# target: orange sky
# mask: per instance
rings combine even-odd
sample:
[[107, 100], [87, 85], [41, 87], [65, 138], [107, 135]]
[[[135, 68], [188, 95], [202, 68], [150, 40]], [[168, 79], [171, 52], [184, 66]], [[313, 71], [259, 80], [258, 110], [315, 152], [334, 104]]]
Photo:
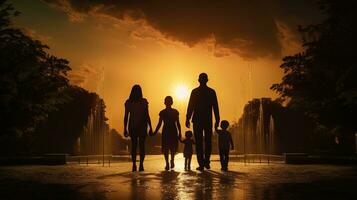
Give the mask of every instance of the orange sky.
[[[270, 97], [275, 98], [276, 94], [268, 88], [273, 84], [281, 81], [282, 72], [279, 68], [281, 61], [281, 56], [264, 56], [248, 59], [230, 51], [225, 47], [215, 44], [214, 39], [207, 38], [190, 46], [174, 38], [165, 37], [162, 33], [142, 22], [127, 20], [119, 20], [107, 15], [96, 14], [77, 19], [70, 18], [61, 10], [40, 1], [30, 5], [18, 0], [13, 0], [15, 7], [23, 13], [16, 21], [17, 25], [23, 27], [29, 34], [50, 46], [50, 53], [69, 60], [74, 71], [70, 74], [71, 82], [91, 91], [96, 92], [105, 100], [107, 107], [107, 115], [110, 126], [122, 132], [124, 104], [129, 95], [132, 84], [141, 84], [144, 95], [148, 100], [151, 117], [154, 125], [157, 123], [159, 111], [164, 108], [163, 101], [165, 96], [172, 95], [174, 99], [174, 107], [180, 111], [181, 123], [184, 124], [187, 100], [176, 101], [174, 88], [181, 84], [190, 90], [199, 85], [197, 80], [199, 73], [206, 72], [209, 77], [208, 85], [216, 90], [221, 113], [221, 119], [236, 121], [241, 115], [244, 104], [251, 98]], [[278, 39], [282, 49], [282, 55], [293, 53], [299, 49], [298, 37], [283, 23], [276, 21], [276, 27], [278, 31]]]

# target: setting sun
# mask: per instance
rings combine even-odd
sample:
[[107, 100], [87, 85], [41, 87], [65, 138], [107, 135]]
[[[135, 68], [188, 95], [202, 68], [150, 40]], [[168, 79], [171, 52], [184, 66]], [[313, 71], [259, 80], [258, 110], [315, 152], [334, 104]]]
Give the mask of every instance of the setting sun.
[[185, 85], [177, 85], [174, 90], [174, 92], [175, 96], [178, 101], [184, 101], [188, 100], [189, 96], [189, 90], [187, 86]]

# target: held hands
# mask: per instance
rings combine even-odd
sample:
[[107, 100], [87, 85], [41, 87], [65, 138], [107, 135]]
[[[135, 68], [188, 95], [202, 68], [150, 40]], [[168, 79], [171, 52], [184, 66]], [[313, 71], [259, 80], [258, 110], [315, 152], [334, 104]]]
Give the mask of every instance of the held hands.
[[190, 128], [190, 121], [191, 120], [187, 119], [185, 124], [187, 128]]
[[150, 128], [149, 131], [149, 136], [152, 136], [156, 134], [156, 132], [153, 132], [152, 128]]
[[128, 131], [127, 130], [126, 128], [124, 131], [124, 137], [128, 137], [129, 135]]

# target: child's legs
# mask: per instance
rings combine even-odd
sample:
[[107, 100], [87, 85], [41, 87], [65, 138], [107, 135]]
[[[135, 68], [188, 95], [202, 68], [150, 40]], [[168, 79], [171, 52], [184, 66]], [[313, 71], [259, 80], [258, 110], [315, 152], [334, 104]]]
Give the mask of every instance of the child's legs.
[[227, 168], [228, 167], [229, 157], [229, 149], [225, 154], [225, 167]]
[[222, 149], [220, 149], [219, 152], [221, 166], [223, 169], [225, 162], [225, 156], [223, 155], [225, 155]]
[[191, 162], [192, 156], [191, 154], [188, 158], [188, 166], [186, 167], [190, 168], [191, 166]]

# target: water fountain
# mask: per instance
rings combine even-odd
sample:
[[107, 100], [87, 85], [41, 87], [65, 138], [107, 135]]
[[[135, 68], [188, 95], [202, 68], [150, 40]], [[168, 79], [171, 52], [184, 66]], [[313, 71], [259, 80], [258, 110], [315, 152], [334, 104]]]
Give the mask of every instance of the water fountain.
[[265, 154], [265, 140], [264, 115], [262, 99], [260, 99], [259, 102], [259, 114], [256, 122], [255, 137], [255, 145], [256, 153], [259, 154]]
[[110, 140], [109, 127], [105, 120], [105, 115], [103, 99], [102, 101], [98, 96], [94, 101], [93, 105], [88, 116], [87, 122], [80, 137], [80, 155], [94, 155], [107, 154], [111, 152], [110, 147]]
[[272, 115], [270, 115], [269, 128], [269, 137], [268, 135], [269, 141], [268, 139], [269, 145], [269, 154], [272, 155], [275, 153], [275, 126], [274, 119]]
[[257, 159], [261, 162], [263, 158], [269, 162], [270, 157], [278, 157], [274, 155], [277, 153], [276, 144], [275, 121], [274, 116], [269, 113], [266, 107], [269, 99], [261, 99], [254, 99], [248, 102], [244, 109], [244, 111], [239, 123], [238, 135], [236, 144], [242, 145], [242, 147], [238, 147], [240, 153], [244, 155], [245, 160], [249, 157], [248, 162]]
[[260, 160], [264, 157], [269, 154], [269, 156], [276, 153], [275, 145], [275, 134], [274, 119], [271, 115], [269, 119], [265, 119], [267, 102], [268, 99], [263, 98], [259, 99], [253, 99], [252, 96], [253, 91], [252, 82], [252, 65], [249, 65], [248, 78], [248, 89], [250, 94], [248, 95], [250, 100], [248, 102], [244, 107], [243, 114], [239, 122], [239, 126], [237, 136], [235, 139], [237, 141], [236, 144], [240, 144], [243, 146], [238, 148], [239, 152], [245, 155], [244, 158], [247, 156], [253, 158], [258, 156]]

